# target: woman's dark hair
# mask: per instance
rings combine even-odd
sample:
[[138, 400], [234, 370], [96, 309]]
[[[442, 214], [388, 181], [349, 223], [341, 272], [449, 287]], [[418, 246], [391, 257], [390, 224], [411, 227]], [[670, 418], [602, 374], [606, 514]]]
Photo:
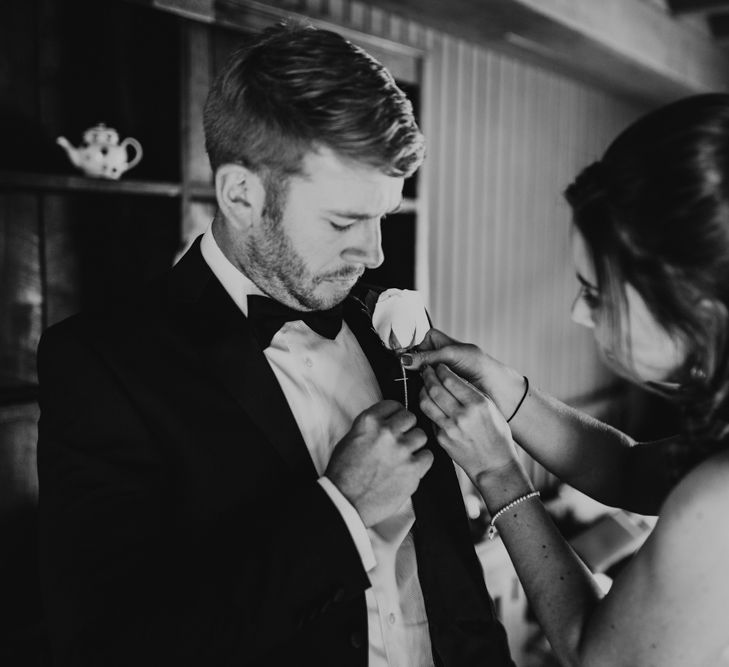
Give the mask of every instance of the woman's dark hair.
[[636, 289], [659, 324], [688, 350], [687, 366], [679, 372], [684, 385], [680, 395], [686, 408], [689, 435], [711, 431], [710, 440], [722, 435], [715, 431], [729, 391], [727, 336], [729, 305], [729, 94], [705, 94], [680, 100], [646, 115], [625, 130], [609, 147], [601, 160], [584, 169], [564, 193], [572, 209], [575, 227], [582, 235], [592, 255], [600, 291], [604, 296], [605, 312], [616, 349], [622, 347], [620, 322], [625, 313], [624, 287], [627, 282]]
[[380, 63], [336, 33], [299, 24], [279, 24], [249, 40], [231, 56], [216, 78], [209, 93], [204, 112], [206, 146], [213, 170], [225, 163], [239, 163], [256, 172], [284, 177], [300, 172], [303, 156], [321, 146], [328, 147], [340, 156], [373, 166], [392, 176], [409, 176], [420, 166], [424, 153], [424, 139], [414, 119], [411, 103], [395, 83], [391, 75]]

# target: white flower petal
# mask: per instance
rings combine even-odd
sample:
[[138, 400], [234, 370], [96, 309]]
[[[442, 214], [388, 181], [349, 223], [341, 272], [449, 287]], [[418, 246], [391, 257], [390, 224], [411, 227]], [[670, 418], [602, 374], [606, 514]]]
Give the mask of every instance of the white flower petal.
[[415, 290], [403, 290], [392, 288], [382, 293], [377, 301], [373, 315], [373, 325], [384, 344], [391, 349], [407, 349], [421, 342], [430, 327], [422, 296]]

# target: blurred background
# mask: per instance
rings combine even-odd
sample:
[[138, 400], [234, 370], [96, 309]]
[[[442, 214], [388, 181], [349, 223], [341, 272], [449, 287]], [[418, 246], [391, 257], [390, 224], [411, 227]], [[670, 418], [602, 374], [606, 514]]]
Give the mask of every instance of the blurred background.
[[[473, 342], [530, 377], [532, 383], [640, 438], [667, 436], [674, 425], [671, 414], [659, 401], [626, 386], [601, 366], [589, 331], [570, 323], [569, 310], [577, 290], [571, 263], [568, 210], [560, 195], [580, 169], [599, 157], [613, 136], [640, 114], [660, 104], [694, 92], [725, 90], [729, 83], [729, 57], [722, 42], [729, 34], [729, 2], [698, 0], [300, 0], [269, 2], [234, 0], [5, 0], [0, 7], [0, 663], [7, 665], [46, 664], [43, 621], [38, 599], [35, 513], [39, 494], [35, 466], [37, 407], [36, 346], [43, 328], [78, 311], [107, 301], [170, 266], [209, 223], [214, 211], [214, 194], [203, 142], [201, 115], [208, 84], [230, 50], [251, 32], [291, 15], [340, 32], [384, 62], [410, 97], [429, 143], [426, 164], [406, 185], [404, 207], [383, 225], [385, 264], [366, 278], [381, 285], [421, 289], [437, 326], [455, 337]], [[596, 573], [609, 572], [645, 538], [651, 522], [590, 505], [525, 458], [530, 471], [568, 536]], [[500, 543], [481, 542], [487, 518], [464, 482], [478, 552], [519, 665], [550, 665], [549, 651], [530, 620], [528, 606]], [[129, 136], [140, 142], [144, 157], [117, 181], [90, 177], [72, 165], [74, 153], [55, 143], [60, 135], [79, 148], [86, 131], [103, 123], [117, 132], [91, 138], [115, 151]], [[123, 172], [132, 161], [134, 150], [120, 157]]]

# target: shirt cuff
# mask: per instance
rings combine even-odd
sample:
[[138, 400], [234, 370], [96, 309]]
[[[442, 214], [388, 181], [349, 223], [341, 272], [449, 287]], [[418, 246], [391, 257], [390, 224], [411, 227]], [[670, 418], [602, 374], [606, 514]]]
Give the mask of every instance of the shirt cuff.
[[377, 562], [374, 553], [366, 528], [356, 510], [327, 476], [323, 476], [318, 479], [318, 482], [330, 498], [340, 513], [350, 533], [361, 559], [365, 571], [369, 572], [375, 567]]

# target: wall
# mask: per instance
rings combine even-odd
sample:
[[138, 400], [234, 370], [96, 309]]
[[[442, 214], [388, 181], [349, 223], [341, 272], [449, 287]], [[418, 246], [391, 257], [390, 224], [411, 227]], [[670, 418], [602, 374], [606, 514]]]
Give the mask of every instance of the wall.
[[569, 211], [560, 194], [580, 169], [598, 157], [613, 135], [638, 113], [634, 108], [597, 91], [486, 50], [430, 32], [426, 39], [430, 56], [426, 86], [431, 112], [424, 125], [431, 142], [427, 178], [430, 188], [430, 289], [432, 308], [439, 324], [459, 337], [479, 343], [496, 356], [531, 376], [536, 383], [565, 400], [586, 396], [611, 380], [597, 362], [591, 333], [569, 321], [569, 310], [576, 291], [569, 244]]

